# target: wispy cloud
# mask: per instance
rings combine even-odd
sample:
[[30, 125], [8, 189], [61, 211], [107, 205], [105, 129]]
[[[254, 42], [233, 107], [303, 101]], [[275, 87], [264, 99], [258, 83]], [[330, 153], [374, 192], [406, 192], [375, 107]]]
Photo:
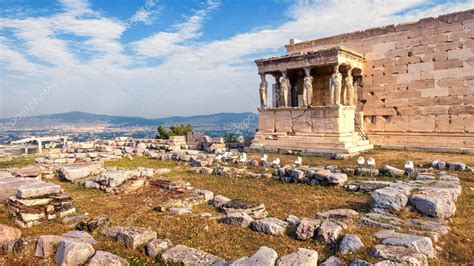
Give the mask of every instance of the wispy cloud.
[[151, 36], [131, 44], [135, 52], [141, 56], [150, 57], [172, 56], [178, 49], [182, 48], [186, 41], [192, 40], [198, 38], [202, 33], [201, 31], [203, 23], [210, 14], [213, 11], [219, 7], [220, 1], [208, 0], [203, 8], [195, 11], [181, 23], [174, 25], [170, 31], [163, 31], [155, 33]]

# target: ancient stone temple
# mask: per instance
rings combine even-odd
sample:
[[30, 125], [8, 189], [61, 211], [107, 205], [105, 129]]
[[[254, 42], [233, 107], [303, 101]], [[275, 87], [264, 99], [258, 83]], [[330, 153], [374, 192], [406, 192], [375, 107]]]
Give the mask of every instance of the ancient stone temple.
[[330, 154], [341, 153], [350, 154], [369, 149], [374, 145], [386, 148], [461, 152], [474, 153], [474, 9], [432, 18], [425, 18], [413, 23], [393, 25], [303, 42], [292, 39], [286, 47], [287, 55], [258, 60], [256, 62], [261, 80], [260, 87], [261, 105], [259, 109], [259, 126], [251, 148], [264, 151], [295, 150], [310, 154]]

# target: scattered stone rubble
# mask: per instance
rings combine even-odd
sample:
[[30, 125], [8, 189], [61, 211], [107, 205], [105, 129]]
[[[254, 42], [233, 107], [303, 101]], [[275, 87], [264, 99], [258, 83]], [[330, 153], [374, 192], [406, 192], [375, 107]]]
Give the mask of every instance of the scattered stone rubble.
[[67, 216], [75, 213], [75, 209], [73, 204], [73, 200], [66, 194], [63, 191], [59, 185], [43, 182], [39, 182], [31, 184], [25, 185], [18, 188], [15, 196], [10, 197], [7, 203], [8, 211], [14, 218], [14, 223], [21, 227], [26, 228], [39, 224], [44, 220], [50, 220]]
[[[222, 154], [226, 147], [221, 140], [194, 136], [194, 144], [188, 146], [183, 138], [174, 138], [169, 141], [120, 138], [110, 141], [97, 141], [89, 143], [74, 143], [63, 153], [49, 155], [36, 161], [43, 166], [0, 171], [0, 195], [4, 194], [2, 184], [9, 184], [9, 191], [15, 188], [16, 196], [10, 196], [7, 205], [18, 226], [29, 227], [47, 219], [61, 218], [75, 212], [72, 200], [56, 185], [37, 181], [45, 174], [51, 176], [52, 168], [44, 165], [58, 165], [58, 175], [65, 180], [109, 192], [132, 191], [148, 184], [149, 177], [168, 173], [170, 169], [146, 169], [128, 170], [106, 169], [101, 166], [102, 161], [134, 156], [146, 156], [150, 158], [183, 162], [193, 167], [191, 171], [196, 173], [222, 175], [234, 174], [255, 178], [276, 178], [284, 182], [300, 183], [312, 185], [343, 185], [350, 190], [370, 193], [372, 210], [362, 215], [352, 209], [337, 209], [319, 213], [313, 218], [299, 218], [291, 215], [285, 220], [269, 216], [262, 203], [252, 203], [237, 199], [232, 200], [220, 195], [215, 196], [211, 191], [195, 189], [187, 182], [177, 181], [153, 180], [150, 184], [168, 192], [180, 195], [158, 205], [156, 210], [178, 214], [191, 213], [193, 206], [209, 203], [226, 214], [216, 219], [222, 223], [237, 226], [276, 236], [287, 235], [301, 241], [314, 240], [337, 247], [340, 254], [355, 254], [365, 246], [359, 236], [343, 233], [350, 223], [381, 227], [375, 235], [378, 243], [369, 253], [375, 258], [383, 260], [380, 265], [391, 265], [395, 263], [425, 265], [429, 259], [436, 257], [436, 245], [440, 235], [448, 234], [449, 230], [446, 219], [452, 217], [456, 211], [456, 201], [462, 190], [458, 177], [442, 172], [428, 172], [424, 169], [413, 169], [409, 172], [387, 165], [379, 169], [359, 167], [354, 169], [340, 169], [335, 166], [320, 167], [294, 166], [250, 160], [236, 153]], [[260, 248], [253, 256], [227, 262], [214, 255], [181, 245], [173, 247], [171, 241], [157, 238], [156, 232], [145, 228], [112, 226], [106, 217], [89, 218], [77, 216], [69, 222], [78, 222], [77, 229], [90, 232], [103, 227], [102, 235], [114, 238], [127, 248], [145, 247], [147, 255], [154, 257], [160, 254], [165, 263], [201, 264], [248, 265], [254, 263], [264, 263], [270, 265], [316, 265], [319, 257], [316, 251], [299, 249], [294, 253], [279, 258], [275, 251], [267, 247]], [[95, 240], [85, 232], [73, 231], [61, 236], [41, 236], [36, 246], [37, 255], [43, 257], [53, 255], [52, 246], [58, 246], [55, 256], [56, 263], [62, 265], [79, 263], [93, 265], [112, 263], [125, 266], [126, 260], [109, 253], [94, 250]], [[21, 236], [21, 232], [0, 225], [4, 233], [0, 240], [4, 249], [11, 250], [33, 241]], [[408, 175], [415, 180], [348, 182], [348, 175], [361, 175], [373, 177], [379, 175], [398, 177]], [[435, 161], [425, 167], [435, 170], [470, 171], [469, 167], [460, 162]], [[424, 216], [419, 219], [404, 219], [396, 214], [405, 210], [418, 212]], [[231, 167], [231, 164], [244, 164], [265, 169], [264, 173], [254, 173], [247, 169]], [[320, 265], [339, 265], [343, 262], [333, 255]], [[212, 154], [186, 148], [196, 148], [219, 154]], [[358, 265], [365, 262], [357, 260], [351, 264]]]

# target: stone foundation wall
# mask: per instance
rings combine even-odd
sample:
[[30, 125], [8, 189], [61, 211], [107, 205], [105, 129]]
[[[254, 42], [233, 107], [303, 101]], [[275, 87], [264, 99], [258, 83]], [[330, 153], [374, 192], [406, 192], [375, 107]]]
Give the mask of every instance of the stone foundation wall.
[[318, 50], [340, 45], [356, 51], [365, 55], [366, 61], [363, 71], [363, 86], [359, 95], [359, 110], [364, 111], [365, 129], [372, 144], [394, 148], [426, 149], [433, 148], [452, 151], [474, 152], [474, 9], [462, 12], [449, 14], [433, 18], [426, 18], [413, 23], [394, 25], [288, 45], [286, 46], [288, 54], [313, 50]]
[[354, 133], [354, 107], [348, 106], [331, 106], [304, 108], [279, 108], [275, 110], [269, 109], [260, 111], [259, 120], [259, 133], [265, 133], [289, 135], [322, 134]]

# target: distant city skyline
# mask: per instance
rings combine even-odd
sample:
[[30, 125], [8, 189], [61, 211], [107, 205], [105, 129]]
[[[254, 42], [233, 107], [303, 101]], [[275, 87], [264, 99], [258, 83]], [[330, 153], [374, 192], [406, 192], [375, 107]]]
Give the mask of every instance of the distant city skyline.
[[258, 104], [258, 77], [254, 59], [284, 54], [284, 45], [292, 38], [306, 40], [391, 24], [417, 20], [421, 18], [474, 8], [474, 0], [455, 1], [393, 0], [327, 1], [244, 0], [170, 1], [140, 0], [134, 1], [76, 0], [46, 1], [0, 0], [0, 37], [0, 118], [80, 111], [106, 115], [135, 116], [150, 118], [197, 115], [224, 112], [254, 112]]

